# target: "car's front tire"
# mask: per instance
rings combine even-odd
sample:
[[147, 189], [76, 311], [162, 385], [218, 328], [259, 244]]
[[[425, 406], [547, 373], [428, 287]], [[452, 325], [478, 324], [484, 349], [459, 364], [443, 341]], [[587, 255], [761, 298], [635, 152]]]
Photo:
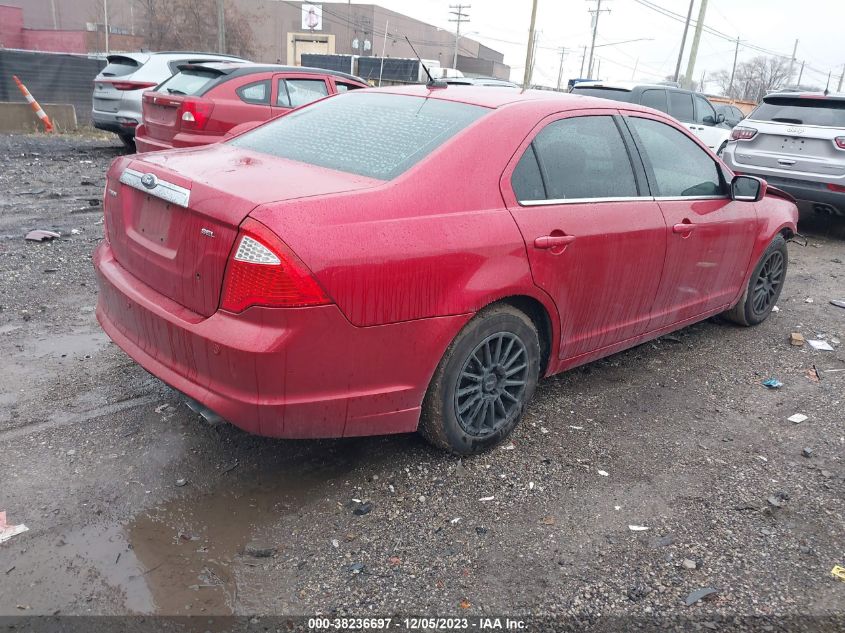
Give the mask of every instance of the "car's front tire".
[[783, 235], [778, 234], [772, 241], [764, 252], [754, 269], [744, 292], [738, 303], [722, 315], [727, 319], [742, 326], [749, 326], [761, 323], [769, 316], [781, 293], [786, 276], [788, 261], [788, 254], [786, 242]]
[[510, 305], [498, 304], [482, 310], [463, 328], [447, 349], [435, 372], [423, 402], [420, 430], [423, 436], [435, 446], [456, 454], [465, 455], [476, 454], [488, 450], [508, 436], [522, 418], [527, 403], [533, 395], [540, 372], [540, 347], [537, 329], [529, 317]]

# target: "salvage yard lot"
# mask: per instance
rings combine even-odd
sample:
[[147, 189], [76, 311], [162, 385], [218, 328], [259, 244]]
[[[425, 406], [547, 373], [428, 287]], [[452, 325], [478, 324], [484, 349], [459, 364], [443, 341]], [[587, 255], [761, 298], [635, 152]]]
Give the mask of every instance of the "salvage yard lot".
[[[833, 565], [845, 563], [845, 321], [845, 311], [828, 301], [845, 298], [845, 224], [811, 217], [799, 227], [809, 244], [790, 244], [790, 268], [778, 311], [759, 327], [747, 329], [712, 320], [543, 382], [511, 441], [487, 455], [460, 460], [431, 448], [415, 436], [298, 442], [253, 437], [227, 425], [211, 427], [186, 408], [178, 394], [145, 372], [105, 337], [95, 321], [96, 289], [90, 255], [102, 235], [103, 173], [122, 149], [106, 136], [0, 136], [0, 511], [30, 529], [0, 546], [0, 614], [275, 614], [426, 615], [549, 614], [591, 619], [601, 615], [690, 615], [706, 623], [735, 615], [845, 617], [845, 585], [831, 576]], [[791, 332], [832, 342], [832, 353], [788, 344]], [[56, 229], [63, 238], [43, 243], [23, 241], [27, 230]], [[703, 587], [717, 590], [707, 600], [686, 606], [686, 597]], [[785, 385], [768, 391], [760, 382], [773, 376]], [[809, 417], [798, 425], [786, 419], [797, 412]]]

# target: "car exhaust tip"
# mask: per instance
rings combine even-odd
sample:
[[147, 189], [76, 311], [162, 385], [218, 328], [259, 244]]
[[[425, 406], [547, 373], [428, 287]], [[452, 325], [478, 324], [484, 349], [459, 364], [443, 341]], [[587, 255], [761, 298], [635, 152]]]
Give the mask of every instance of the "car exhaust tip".
[[185, 396], [185, 403], [193, 412], [199, 414], [210, 426], [219, 426], [226, 422], [226, 420], [218, 414], [199, 402], [189, 397]]

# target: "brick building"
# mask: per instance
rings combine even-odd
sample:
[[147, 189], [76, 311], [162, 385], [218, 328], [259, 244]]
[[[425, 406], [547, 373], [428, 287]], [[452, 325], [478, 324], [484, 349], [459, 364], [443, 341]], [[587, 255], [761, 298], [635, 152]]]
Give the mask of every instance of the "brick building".
[[[285, 0], [227, 0], [248, 17], [252, 30], [256, 61], [298, 64], [302, 53], [315, 53], [380, 56], [383, 48], [387, 57], [414, 57], [404, 38], [408, 36], [423, 59], [437, 60], [443, 67], [453, 67], [455, 38], [453, 33], [375, 4], [361, 4], [349, 2], [296, 2]], [[103, 0], [0, 0], [6, 7], [0, 6], [0, 47], [92, 53], [105, 51]], [[109, 0], [109, 50], [136, 50], [144, 45], [144, 18], [135, 0]], [[467, 37], [462, 37], [459, 43], [457, 68], [467, 74], [509, 78], [510, 68], [503, 62], [503, 54]], [[215, 11], [216, 0], [206, 0], [210, 11]], [[314, 5], [315, 10], [309, 19], [309, 5]]]

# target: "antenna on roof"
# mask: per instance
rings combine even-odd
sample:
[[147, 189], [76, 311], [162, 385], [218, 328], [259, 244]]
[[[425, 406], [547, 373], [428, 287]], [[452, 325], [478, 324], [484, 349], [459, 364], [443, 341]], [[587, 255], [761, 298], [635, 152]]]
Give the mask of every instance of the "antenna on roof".
[[431, 88], [447, 88], [447, 83], [441, 80], [435, 80], [415, 49], [406, 34], [405, 38], [426, 74], [429, 80], [426, 85]]

